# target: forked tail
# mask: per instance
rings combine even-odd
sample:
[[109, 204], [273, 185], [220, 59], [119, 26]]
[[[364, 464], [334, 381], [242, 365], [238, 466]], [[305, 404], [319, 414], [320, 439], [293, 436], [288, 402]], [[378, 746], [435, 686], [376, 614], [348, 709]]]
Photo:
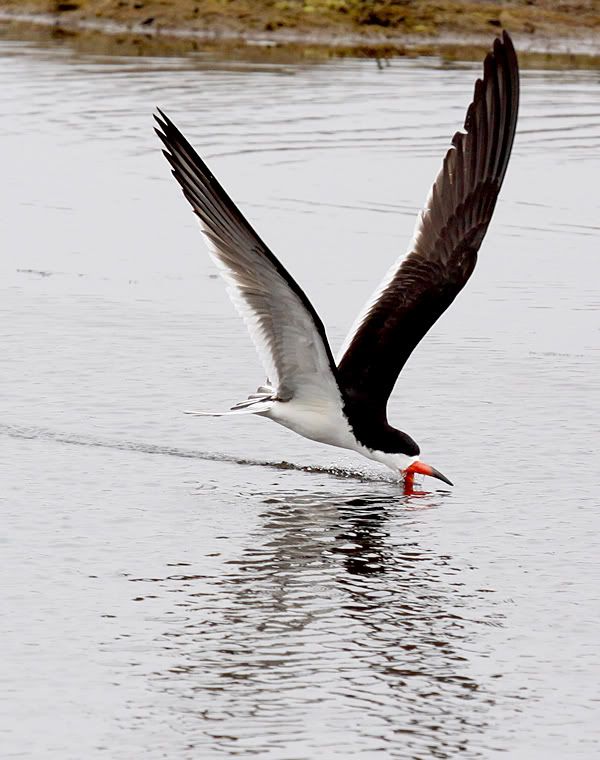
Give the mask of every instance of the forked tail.
[[256, 393], [252, 394], [246, 399], [236, 404], [227, 411], [219, 412], [193, 411], [187, 411], [183, 412], [190, 415], [201, 416], [219, 417], [229, 415], [250, 414], [263, 414], [270, 410], [274, 404], [275, 398], [271, 388], [266, 392], [259, 389]]

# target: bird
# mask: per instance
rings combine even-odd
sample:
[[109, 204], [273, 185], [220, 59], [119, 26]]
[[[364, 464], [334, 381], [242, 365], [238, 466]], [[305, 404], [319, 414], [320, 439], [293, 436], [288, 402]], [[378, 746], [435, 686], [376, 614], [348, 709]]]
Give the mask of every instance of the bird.
[[224, 412], [187, 412], [201, 416], [252, 414], [265, 417], [311, 440], [351, 450], [390, 468], [411, 494], [416, 474], [434, 477], [452, 487], [453, 483], [436, 468], [420, 460], [420, 446], [406, 433], [388, 423], [387, 404], [399, 374], [416, 346], [456, 297], [471, 276], [504, 179], [515, 136], [519, 104], [519, 70], [516, 52], [509, 34], [503, 30], [484, 59], [482, 77], [476, 80], [472, 102], [468, 107], [463, 129], [456, 132], [418, 218], [411, 243], [391, 268], [356, 320], [335, 360], [322, 321], [304, 291], [253, 228], [188, 141], [161, 109], [157, 109], [155, 129], [172, 173], [199, 220], [208, 250], [225, 282], [230, 297], [245, 322], [268, 378], [256, 391]]

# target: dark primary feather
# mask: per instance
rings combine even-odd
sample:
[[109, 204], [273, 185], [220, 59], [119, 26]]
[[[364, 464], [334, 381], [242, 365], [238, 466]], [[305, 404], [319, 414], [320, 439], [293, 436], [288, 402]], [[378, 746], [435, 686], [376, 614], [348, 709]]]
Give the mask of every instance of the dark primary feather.
[[250, 328], [268, 373], [277, 384], [278, 399], [287, 400], [297, 392], [302, 376], [324, 377], [335, 395], [340, 396], [335, 379], [335, 365], [321, 320], [303, 291], [253, 229], [202, 160], [174, 124], [159, 110], [161, 118], [155, 117], [160, 129], [155, 130], [166, 149], [163, 153], [171, 165], [173, 174], [199, 219], [227, 281], [233, 286], [234, 302], [242, 301], [245, 307], [241, 310]]
[[476, 82], [473, 101], [468, 109], [463, 132], [456, 132], [420, 219], [420, 224], [413, 247], [379, 297], [364, 316], [338, 366], [338, 382], [349, 401], [380, 419], [385, 419], [387, 401], [402, 368], [416, 346], [465, 285], [476, 264], [477, 253], [488, 227], [505, 174], [515, 134], [519, 95], [518, 63], [510, 37], [504, 32], [484, 61], [484, 77]]

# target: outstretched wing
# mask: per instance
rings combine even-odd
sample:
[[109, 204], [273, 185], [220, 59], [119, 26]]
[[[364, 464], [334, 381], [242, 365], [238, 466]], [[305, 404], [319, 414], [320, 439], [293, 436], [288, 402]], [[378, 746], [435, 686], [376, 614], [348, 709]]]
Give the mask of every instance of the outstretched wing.
[[285, 401], [298, 396], [341, 406], [341, 396], [335, 377], [335, 367], [322, 322], [303, 291], [259, 237], [195, 151], [171, 121], [159, 110], [161, 118], [154, 116], [160, 128], [155, 130], [167, 149], [163, 153], [171, 165], [173, 174], [198, 217], [210, 252], [226, 282], [229, 295], [246, 323], [270, 381], [279, 400]]
[[407, 253], [394, 265], [359, 317], [342, 347], [338, 369], [338, 383], [350, 399], [364, 401], [374, 412], [385, 415], [387, 401], [402, 368], [416, 346], [465, 285], [475, 266], [478, 251], [491, 219], [508, 164], [516, 128], [519, 96], [519, 77], [516, 53], [509, 35], [504, 32], [484, 61], [484, 77], [476, 82], [473, 101], [468, 109], [463, 132], [457, 132], [417, 222], [413, 239]]

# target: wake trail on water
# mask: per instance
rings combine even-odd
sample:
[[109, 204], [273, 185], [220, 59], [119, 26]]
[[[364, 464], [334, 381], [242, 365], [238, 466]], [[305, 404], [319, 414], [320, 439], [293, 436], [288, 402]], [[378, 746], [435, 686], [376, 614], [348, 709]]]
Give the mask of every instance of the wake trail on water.
[[279, 470], [303, 472], [313, 474], [328, 475], [343, 479], [365, 482], [390, 482], [384, 475], [378, 477], [369, 473], [335, 466], [329, 467], [306, 465], [301, 465], [283, 460], [278, 462], [241, 457], [220, 452], [209, 452], [135, 441], [105, 439], [89, 436], [66, 433], [45, 428], [29, 427], [6, 424], [0, 424], [0, 435], [23, 440], [46, 440], [68, 445], [144, 453], [148, 454], [235, 464], [242, 466], [263, 467]]

